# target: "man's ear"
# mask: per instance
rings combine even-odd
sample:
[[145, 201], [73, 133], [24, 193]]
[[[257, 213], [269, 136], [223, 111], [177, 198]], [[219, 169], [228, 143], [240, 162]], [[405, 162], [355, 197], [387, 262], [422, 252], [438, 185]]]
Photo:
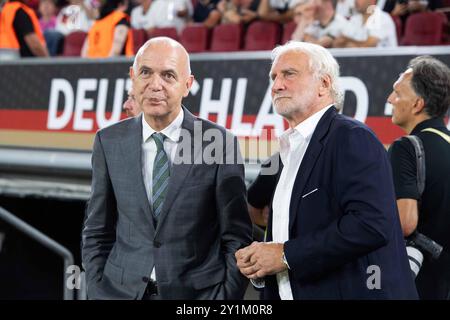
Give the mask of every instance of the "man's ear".
[[319, 90], [319, 95], [322, 96], [329, 94], [331, 87], [331, 77], [328, 75], [324, 75], [321, 79]]
[[133, 80], [135, 75], [134, 76], [134, 71], [133, 67], [130, 67], [129, 70], [129, 75], [131, 79], [132, 80]]
[[415, 116], [423, 112], [425, 112], [424, 107], [425, 109], [425, 102], [423, 98], [418, 96], [415, 102], [412, 110]]
[[194, 80], [194, 76], [193, 75], [189, 75], [189, 76], [186, 82], [186, 89], [183, 95], [183, 97], [187, 97], [189, 94], [190, 89], [192, 86]]

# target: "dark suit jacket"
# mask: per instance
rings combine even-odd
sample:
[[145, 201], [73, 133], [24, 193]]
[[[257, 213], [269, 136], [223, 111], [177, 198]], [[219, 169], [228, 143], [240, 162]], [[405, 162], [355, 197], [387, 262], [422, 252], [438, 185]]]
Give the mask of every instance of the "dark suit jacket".
[[[297, 175], [293, 189], [290, 205], [289, 230], [289, 239], [285, 244], [285, 254], [290, 267], [289, 276], [294, 299], [416, 299], [417, 294], [409, 266], [397, 210], [390, 165], [384, 148], [372, 131], [362, 123], [337, 113], [333, 106], [324, 115], [319, 122], [313, 134]], [[279, 299], [277, 283], [275, 276], [266, 277], [266, 286], [263, 294], [266, 299]], [[374, 284], [370, 276], [374, 275], [371, 265], [379, 267], [381, 289], [368, 289], [367, 282]], [[270, 217], [267, 236], [267, 241], [272, 241], [272, 218]]]
[[[202, 163], [202, 156], [210, 142], [189, 143], [187, 139], [180, 142], [177, 151], [188, 143], [182, 155], [192, 154], [195, 160], [185, 164], [176, 164], [177, 157], [172, 166], [167, 196], [157, 224], [152, 219], [152, 209], [146, 195], [142, 174], [141, 152], [142, 146], [142, 120], [141, 116], [123, 121], [99, 131], [95, 138], [92, 160], [93, 170], [91, 199], [88, 204], [83, 232], [82, 257], [87, 279], [88, 297], [92, 299], [141, 299], [152, 270], [155, 266], [159, 292], [163, 299], [239, 299], [243, 297], [247, 282], [237, 268], [234, 254], [236, 250], [249, 244], [251, 240], [251, 224], [247, 209], [243, 165], [218, 163], [209, 165]], [[194, 128], [213, 129], [228, 143], [215, 153], [230, 156], [233, 146], [238, 150], [236, 138], [212, 122], [199, 119], [184, 109], [184, 119], [181, 127], [194, 137]], [[235, 159], [241, 155], [236, 151]]]

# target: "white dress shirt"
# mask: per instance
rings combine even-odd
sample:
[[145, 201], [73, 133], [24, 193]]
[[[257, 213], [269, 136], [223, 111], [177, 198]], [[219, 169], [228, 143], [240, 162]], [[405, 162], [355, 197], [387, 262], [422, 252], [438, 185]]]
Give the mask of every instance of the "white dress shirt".
[[[153, 166], [157, 150], [156, 144], [152, 136], [152, 134], [156, 132], [145, 120], [144, 114], [142, 116], [142, 134], [143, 138], [142, 149], [142, 172], [146, 191], [149, 203], [150, 205], [152, 202], [152, 180]], [[166, 153], [169, 159], [170, 163], [173, 163], [176, 154], [176, 150], [179, 140], [181, 131], [181, 127], [184, 117], [184, 112], [182, 108], [176, 118], [165, 128], [161, 131], [166, 137], [163, 144]], [[153, 268], [151, 275], [152, 280], [156, 280], [155, 268]]]
[[[289, 211], [293, 187], [299, 168], [317, 124], [324, 114], [332, 105], [329, 105], [314, 114], [299, 124], [294, 128], [290, 128], [281, 135], [279, 139], [280, 145], [280, 155], [283, 167], [275, 192], [273, 200], [273, 214], [272, 235], [274, 243], [283, 243], [289, 240]], [[287, 271], [276, 274], [280, 298], [283, 300], [293, 300], [293, 296]]]
[[[157, 150], [156, 144], [153, 139], [152, 134], [156, 132], [145, 120], [144, 115], [142, 117], [143, 136], [142, 151], [142, 164], [143, 162], [142, 172], [146, 191], [149, 203], [152, 203], [152, 181], [153, 165]], [[176, 152], [176, 148], [180, 137], [181, 127], [184, 117], [184, 112], [181, 108], [181, 110], [175, 119], [165, 128], [161, 131], [166, 137], [164, 140], [164, 149], [168, 157], [171, 164], [174, 162]]]

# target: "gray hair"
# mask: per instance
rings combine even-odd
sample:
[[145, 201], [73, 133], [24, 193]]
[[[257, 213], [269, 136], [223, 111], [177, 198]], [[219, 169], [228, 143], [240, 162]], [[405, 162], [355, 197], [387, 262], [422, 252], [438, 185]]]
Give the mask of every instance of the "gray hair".
[[429, 56], [420, 56], [410, 60], [408, 67], [412, 69], [411, 85], [415, 93], [419, 96], [424, 99], [426, 113], [431, 117], [444, 117], [448, 110], [450, 103], [450, 70], [447, 65], [433, 57]]
[[185, 53], [187, 60], [187, 74], [191, 76], [190, 59], [189, 55], [184, 47], [177, 41], [168, 37], [156, 37], [150, 39], [140, 47], [138, 51], [135, 56], [133, 63], [133, 69], [136, 74], [137, 72], [137, 63], [138, 57], [142, 55], [145, 50], [151, 45], [155, 43], [165, 43], [165, 44], [174, 48], [180, 48]]
[[339, 72], [339, 66], [336, 60], [326, 48], [315, 44], [296, 41], [290, 41], [285, 44], [274, 48], [271, 55], [272, 63], [276, 61], [280, 55], [290, 51], [295, 51], [305, 53], [309, 58], [309, 66], [314, 78], [320, 80], [324, 75], [328, 75], [331, 80], [331, 86], [330, 93], [338, 110], [340, 108], [343, 102], [343, 95], [338, 86]]

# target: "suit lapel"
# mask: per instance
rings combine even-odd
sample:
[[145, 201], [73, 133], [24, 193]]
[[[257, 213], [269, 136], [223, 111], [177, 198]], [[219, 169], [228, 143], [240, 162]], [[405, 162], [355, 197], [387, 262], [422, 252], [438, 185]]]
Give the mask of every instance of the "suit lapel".
[[[195, 159], [202, 150], [202, 147], [197, 150], [194, 149], [194, 122], [196, 118], [183, 106], [184, 116], [182, 125], [182, 129], [189, 130], [191, 138], [190, 145], [190, 160], [188, 163], [176, 164], [171, 165], [170, 178], [167, 192], [163, 207], [158, 220], [155, 237], [157, 236], [165, 219], [169, 213], [172, 206], [183, 184], [191, 169]], [[177, 147], [176, 155], [179, 156], [182, 145], [180, 142]]]
[[295, 180], [290, 203], [289, 230], [291, 229], [295, 220], [298, 207], [301, 200], [301, 196], [306, 184], [313, 169], [322, 150], [323, 146], [321, 140], [325, 137], [332, 122], [337, 113], [335, 107], [331, 107], [323, 116], [320, 120], [311, 138], [310, 142], [303, 158]]
[[130, 181], [135, 181], [136, 195], [144, 214], [143, 219], [149, 222], [153, 229], [155, 228], [152, 217], [152, 210], [148, 199], [143, 180], [142, 169], [143, 164], [142, 161], [142, 115], [132, 120], [131, 129], [126, 131], [126, 135], [121, 142], [121, 147], [126, 164], [124, 167], [129, 167]]

